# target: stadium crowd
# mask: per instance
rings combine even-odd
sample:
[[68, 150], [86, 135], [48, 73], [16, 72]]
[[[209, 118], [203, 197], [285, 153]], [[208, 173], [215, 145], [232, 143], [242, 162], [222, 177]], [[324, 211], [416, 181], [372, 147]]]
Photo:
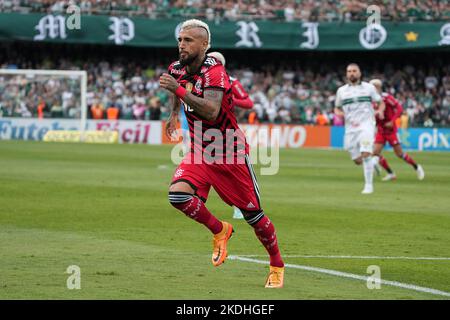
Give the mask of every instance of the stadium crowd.
[[[365, 20], [367, 16], [366, 9], [368, 5], [366, 1], [354, 0], [330, 0], [326, 1], [308, 0], [243, 0], [236, 1], [228, 0], [211, 1], [199, 0], [117, 0], [113, 1], [101, 0], [32, 0], [2, 0], [0, 4], [0, 12], [34, 12], [57, 13], [65, 12], [69, 5], [74, 4], [79, 6], [82, 14], [101, 14], [112, 15], [145, 16], [152, 18], [163, 17], [203, 18], [212, 21], [247, 19], [266, 19], [292, 21], [296, 20], [311, 21], [339, 21], [346, 22], [358, 20]], [[376, 0], [371, 1], [370, 5], [379, 5], [383, 19], [395, 21], [415, 21], [450, 20], [450, 0]]]
[[[335, 113], [333, 109], [336, 89], [343, 84], [345, 65], [337, 66], [330, 64], [322, 65], [320, 69], [299, 66], [293, 67], [269, 64], [260, 69], [240, 67], [228, 69], [230, 75], [238, 78], [249, 93], [255, 108], [248, 110], [235, 108], [240, 123], [254, 123], [261, 122], [314, 124], [321, 125], [343, 125], [343, 116]], [[170, 101], [167, 92], [159, 87], [159, 75], [166, 70], [168, 64], [143, 65], [133, 62], [84, 61], [77, 64], [72, 60], [62, 59], [58, 61], [44, 60], [37, 64], [25, 61], [10, 63], [0, 60], [0, 68], [84, 69], [88, 71], [87, 101], [90, 119], [125, 119], [158, 120], [168, 118]], [[375, 76], [385, 81], [385, 91], [393, 94], [404, 106], [403, 122], [411, 126], [450, 126], [450, 64], [440, 68], [406, 65], [397, 68], [390, 64], [385, 64], [382, 69], [373, 67], [365, 72], [365, 81]], [[15, 77], [13, 82], [11, 76], [0, 75], [0, 116], [32, 117], [57, 117], [78, 118], [80, 114], [80, 86], [78, 80], [69, 78]]]

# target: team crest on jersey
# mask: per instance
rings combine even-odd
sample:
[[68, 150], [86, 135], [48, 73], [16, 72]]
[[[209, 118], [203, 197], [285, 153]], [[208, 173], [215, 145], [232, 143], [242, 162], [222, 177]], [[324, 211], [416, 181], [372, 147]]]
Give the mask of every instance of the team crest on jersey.
[[195, 85], [195, 90], [199, 92], [201, 92], [202, 80], [203, 79], [198, 79]]
[[187, 82], [186, 85], [186, 90], [189, 92], [191, 92], [193, 87], [193, 84], [191, 82]]

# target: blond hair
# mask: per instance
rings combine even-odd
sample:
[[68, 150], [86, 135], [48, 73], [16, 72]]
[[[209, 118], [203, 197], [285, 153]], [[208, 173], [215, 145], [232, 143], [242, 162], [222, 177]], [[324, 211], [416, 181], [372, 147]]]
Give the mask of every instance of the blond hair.
[[382, 81], [379, 79], [373, 79], [369, 81], [371, 82], [370, 83], [375, 86], [379, 86], [381, 89], [382, 85]]
[[189, 19], [191, 20], [186, 20], [181, 26], [180, 30], [185, 29], [187, 29], [197, 27], [202, 28], [206, 30], [208, 35], [208, 45], [206, 49], [207, 50], [209, 50], [211, 46], [211, 34], [209, 28], [209, 26], [204, 22], [200, 20], [196, 19]]

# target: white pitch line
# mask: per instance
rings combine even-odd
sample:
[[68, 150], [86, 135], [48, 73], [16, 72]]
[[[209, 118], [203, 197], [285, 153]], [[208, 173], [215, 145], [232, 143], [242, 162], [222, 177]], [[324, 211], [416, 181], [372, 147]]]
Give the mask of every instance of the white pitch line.
[[[290, 258], [313, 258], [336, 259], [375, 259], [398, 260], [437, 260], [435, 261], [444, 260], [450, 260], [450, 257], [418, 257], [396, 256], [360, 256], [338, 255], [283, 255], [283, 257]], [[241, 255], [241, 257], [264, 257], [267, 255]]]
[[[285, 267], [290, 268], [322, 273], [335, 276], [360, 280], [367, 282], [370, 277], [366, 276], [362, 276], [350, 273], [344, 272], [328, 269], [313, 267], [301, 265], [289, 264], [285, 264]], [[413, 285], [399, 282], [395, 281], [391, 281], [380, 279], [380, 284], [403, 288], [420, 292], [443, 296], [450, 297], [450, 292], [447, 292], [435, 289]], [[269, 262], [240, 256], [229, 256], [228, 258], [232, 260], [237, 260], [261, 264], [269, 264]]]

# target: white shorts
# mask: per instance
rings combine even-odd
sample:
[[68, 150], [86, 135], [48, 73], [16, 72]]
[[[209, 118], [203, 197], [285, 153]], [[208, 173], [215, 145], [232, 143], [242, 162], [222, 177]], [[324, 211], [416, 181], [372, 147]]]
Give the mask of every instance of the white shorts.
[[344, 138], [344, 148], [350, 153], [352, 161], [360, 157], [362, 152], [366, 152], [371, 153], [373, 152], [373, 147], [375, 136], [375, 126], [367, 126], [360, 129], [361, 130], [346, 132]]

